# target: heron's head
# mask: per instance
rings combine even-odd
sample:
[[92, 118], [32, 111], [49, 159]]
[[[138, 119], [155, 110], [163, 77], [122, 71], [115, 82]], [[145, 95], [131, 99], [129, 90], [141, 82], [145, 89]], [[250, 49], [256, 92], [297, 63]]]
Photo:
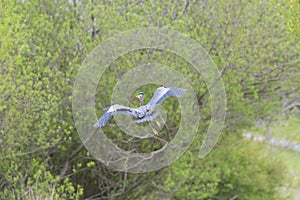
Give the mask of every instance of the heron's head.
[[139, 95], [135, 96], [139, 99], [140, 102], [140, 105], [143, 105], [144, 93], [142, 92], [140, 92]]

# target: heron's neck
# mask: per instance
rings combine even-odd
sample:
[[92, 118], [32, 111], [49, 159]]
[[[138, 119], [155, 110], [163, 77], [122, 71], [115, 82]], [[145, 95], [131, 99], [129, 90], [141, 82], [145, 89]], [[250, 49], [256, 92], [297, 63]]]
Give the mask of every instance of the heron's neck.
[[140, 106], [143, 106], [143, 100], [140, 100]]

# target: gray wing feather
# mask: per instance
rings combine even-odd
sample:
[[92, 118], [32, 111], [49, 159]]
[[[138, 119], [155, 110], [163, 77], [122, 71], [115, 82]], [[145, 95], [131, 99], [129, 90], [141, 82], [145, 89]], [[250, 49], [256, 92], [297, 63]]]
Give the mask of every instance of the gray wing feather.
[[156, 105], [159, 100], [163, 98], [164, 95], [168, 92], [169, 88], [164, 87], [161, 87], [157, 88], [157, 89], [154, 94], [150, 101], [149, 100], [148, 105]]
[[106, 108], [107, 112], [101, 116], [97, 123], [94, 124], [93, 127], [97, 128], [105, 126], [107, 122], [113, 115], [118, 114], [123, 114], [131, 116], [136, 116], [137, 118], [137, 115], [134, 108], [132, 108], [116, 104], [116, 105], [111, 106]]
[[171, 96], [175, 97], [179, 97], [183, 95], [187, 90], [182, 88], [175, 88], [159, 87], [156, 91], [151, 99], [148, 104], [149, 105], [153, 107], [157, 106], [158, 105], [164, 101], [167, 97]]

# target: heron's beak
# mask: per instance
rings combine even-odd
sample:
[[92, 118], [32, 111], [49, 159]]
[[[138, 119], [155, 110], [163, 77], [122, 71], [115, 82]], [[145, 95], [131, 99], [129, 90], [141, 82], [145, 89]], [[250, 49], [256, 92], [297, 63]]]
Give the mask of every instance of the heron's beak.
[[138, 95], [137, 94], [136, 98], [140, 99], [140, 96]]

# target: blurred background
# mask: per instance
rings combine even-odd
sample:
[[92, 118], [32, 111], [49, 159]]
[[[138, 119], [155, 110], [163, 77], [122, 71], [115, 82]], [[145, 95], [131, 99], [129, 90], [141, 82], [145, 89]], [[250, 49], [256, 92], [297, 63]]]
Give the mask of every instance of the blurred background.
[[[99, 0], [82, 1], [78, 0], [50, 0], [14, 1], [2, 0], [0, 4], [0, 163], [0, 199], [180, 199], [214, 199], [219, 200], [250, 199], [300, 199], [300, 42], [300, 0], [238, 1], [217, 0], [213, 1], [181, 0], [162, 1], [131, 0], [121, 1]], [[98, 117], [104, 113], [102, 108], [110, 105], [112, 92], [115, 85], [127, 71], [139, 65], [155, 62], [171, 67], [181, 73], [192, 85], [196, 93], [201, 119], [197, 135], [188, 151], [170, 166], [157, 171], [141, 174], [112, 171], [92, 157], [82, 144], [74, 125], [72, 114], [72, 92], [76, 75], [81, 64], [92, 49], [112, 35], [140, 27], [156, 27], [167, 28], [179, 31], [201, 44], [217, 65], [226, 88], [227, 98], [227, 115], [224, 129], [213, 151], [201, 160], [198, 156], [199, 150], [209, 124], [211, 112], [209, 91], [202, 78], [189, 63], [178, 55], [160, 50], [146, 49], [132, 52], [120, 57], [108, 67], [98, 84], [95, 103]], [[112, 120], [102, 129], [110, 139], [124, 149], [135, 149], [140, 152], [150, 152], [161, 147], [159, 141], [154, 139], [136, 139], [123, 133]], [[166, 124], [158, 136], [169, 141], [176, 135], [180, 118], [180, 108], [176, 99], [168, 99], [162, 104], [168, 115]], [[139, 102], [134, 97], [142, 90], [145, 94], [145, 103], [149, 100], [158, 85], [147, 84], [137, 90], [137, 94], [133, 95], [129, 106], [138, 106]]]

